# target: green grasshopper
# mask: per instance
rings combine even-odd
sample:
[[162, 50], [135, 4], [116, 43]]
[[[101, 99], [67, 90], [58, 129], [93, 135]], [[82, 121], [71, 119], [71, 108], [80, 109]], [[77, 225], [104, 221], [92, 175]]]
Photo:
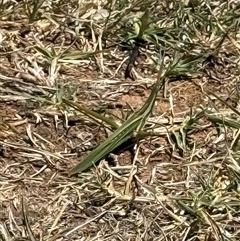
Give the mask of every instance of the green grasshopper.
[[[162, 76], [162, 65], [156, 82], [154, 85], [150, 95], [145, 103], [142, 108], [133, 114], [116, 130], [104, 141], [95, 149], [91, 152], [78, 164], [70, 171], [70, 176], [80, 172], [84, 171], [93, 165], [100, 160], [104, 158], [115, 149], [134, 135], [134, 132], [138, 132], [144, 126], [146, 121], [150, 115], [154, 106], [156, 97], [158, 92], [162, 85], [165, 80], [168, 70]], [[65, 99], [64, 102], [68, 103]]]

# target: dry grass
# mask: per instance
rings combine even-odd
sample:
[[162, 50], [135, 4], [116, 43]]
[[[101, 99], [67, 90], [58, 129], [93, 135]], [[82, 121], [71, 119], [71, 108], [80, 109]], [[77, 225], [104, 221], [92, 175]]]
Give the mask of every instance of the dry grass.
[[[42, 240], [46, 241], [65, 240], [190, 240], [198, 241], [239, 240], [239, 197], [240, 174], [239, 123], [239, 14], [238, 1], [151, 1], [27, 1], [8, 1], [0, 1], [0, 177], [0, 240]], [[175, 66], [158, 97], [154, 111], [144, 129], [152, 134], [131, 147], [126, 145], [92, 168], [74, 177], [69, 177], [69, 171], [92, 150], [108, 136], [111, 131], [123, 122], [130, 112], [140, 108], [149, 96], [151, 85], [156, 81], [158, 61], [165, 51], [165, 63], [174, 62]], [[107, 122], [81, 110], [77, 111], [62, 102], [63, 97], [79, 103], [87, 108], [114, 120]], [[139, 47], [139, 54], [131, 71], [127, 73], [131, 53], [135, 46]], [[147, 17], [151, 24], [146, 24]]]

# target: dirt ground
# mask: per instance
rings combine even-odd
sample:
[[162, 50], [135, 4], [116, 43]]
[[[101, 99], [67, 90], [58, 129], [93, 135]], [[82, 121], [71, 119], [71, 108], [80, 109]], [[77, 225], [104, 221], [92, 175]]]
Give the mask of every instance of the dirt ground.
[[[232, 74], [234, 67], [225, 63], [222, 67], [220, 58], [210, 65], [206, 65], [204, 75], [186, 79], [170, 79], [164, 90], [159, 91], [153, 113], [146, 126], [150, 131], [152, 127], [160, 135], [144, 138], [140, 143], [136, 151], [128, 148], [120, 153], [116, 153], [102, 161], [92, 168], [76, 176], [69, 176], [69, 171], [92, 150], [109, 136], [109, 131], [86, 116], [62, 103], [60, 97], [70, 98], [94, 111], [110, 116], [119, 122], [132, 112], [141, 108], [151, 92], [151, 88], [156, 79], [157, 73], [151, 70], [151, 74], [144, 72], [141, 63], [134, 67], [138, 77], [134, 80], [124, 78], [127, 61], [123, 61], [130, 53], [117, 47], [111, 50], [117, 52], [119, 56], [109, 55], [112, 65], [100, 69], [97, 58], [80, 62], [76, 64], [60, 62], [56, 71], [55, 85], [49, 84], [49, 63], [26, 45], [34, 41], [34, 34], [42, 34], [37, 23], [30, 25], [30, 29], [25, 35], [21, 23], [10, 21], [0, 21], [2, 39], [0, 58], [0, 212], [0, 240], [79, 240], [215, 240], [213, 224], [209, 223], [208, 211], [225, 231], [231, 233], [239, 226], [237, 211], [232, 214], [231, 222], [225, 222], [227, 214], [219, 211], [214, 205], [214, 200], [200, 192], [201, 187], [210, 176], [216, 177], [211, 193], [220, 188], [230, 179], [222, 165], [224, 161], [221, 149], [226, 142], [230, 143], [233, 139], [233, 132], [229, 132], [227, 137], [221, 143], [219, 130], [204, 116], [187, 134], [187, 147], [185, 152], [175, 144], [175, 138], [165, 130], [180, 126], [200, 109], [215, 108], [222, 111], [227, 111], [226, 107], [210, 93], [216, 94], [234, 108], [238, 107], [238, 78]], [[181, 205], [195, 194], [201, 197], [198, 203], [189, 200], [189, 207], [200, 206], [206, 215], [199, 221], [191, 211]], [[129, 192], [126, 192], [131, 169], [135, 177], [131, 179]], [[239, 194], [233, 191], [231, 195], [234, 201], [239, 200]], [[212, 207], [207, 205], [212, 199]], [[137, 160], [133, 165], [133, 157]], [[123, 60], [121, 67], [116, 69]]]

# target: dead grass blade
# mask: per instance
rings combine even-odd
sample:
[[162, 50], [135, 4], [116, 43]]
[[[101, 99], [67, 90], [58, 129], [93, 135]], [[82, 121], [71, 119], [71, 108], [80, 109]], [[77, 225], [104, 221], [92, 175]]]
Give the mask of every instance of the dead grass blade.
[[32, 241], [36, 241], [35, 237], [34, 237], [33, 233], [29, 224], [28, 215], [27, 209], [24, 201], [24, 197], [22, 195], [22, 207], [23, 217], [24, 223], [26, 227], [27, 232], [30, 240]]

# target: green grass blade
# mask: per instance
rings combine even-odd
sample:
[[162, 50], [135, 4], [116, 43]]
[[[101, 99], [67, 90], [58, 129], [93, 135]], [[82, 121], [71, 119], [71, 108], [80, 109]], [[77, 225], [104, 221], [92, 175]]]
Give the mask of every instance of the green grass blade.
[[109, 118], [96, 112], [91, 110], [84, 106], [73, 102], [64, 98], [61, 100], [66, 104], [72, 107], [81, 112], [89, 117], [94, 119], [96, 122], [96, 119], [99, 120], [103, 121], [109, 125], [114, 129], [120, 128], [119, 127], [119, 126], [116, 122]]

